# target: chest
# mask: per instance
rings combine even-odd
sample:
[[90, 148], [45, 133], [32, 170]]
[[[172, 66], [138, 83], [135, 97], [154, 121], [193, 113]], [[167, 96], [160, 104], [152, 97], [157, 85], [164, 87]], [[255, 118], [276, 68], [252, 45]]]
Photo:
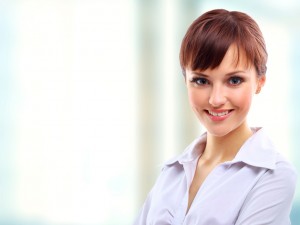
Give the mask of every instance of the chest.
[[192, 180], [191, 184], [189, 188], [189, 193], [188, 200], [187, 213], [198, 191], [205, 180], [206, 178], [216, 166], [217, 165], [206, 165], [203, 163], [199, 162], [199, 163], [196, 170]]
[[[264, 171], [260, 170], [254, 171], [249, 166], [234, 166], [220, 165], [200, 174], [195, 180], [192, 175], [185, 173], [189, 170], [169, 168], [163, 174], [154, 187], [152, 201], [150, 207], [147, 224], [168, 224], [172, 225], [187, 224], [203, 225], [212, 224], [216, 225], [221, 224], [233, 224], [237, 217], [240, 209], [247, 195], [255, 184]], [[188, 203], [192, 192], [193, 198], [192, 204]]]

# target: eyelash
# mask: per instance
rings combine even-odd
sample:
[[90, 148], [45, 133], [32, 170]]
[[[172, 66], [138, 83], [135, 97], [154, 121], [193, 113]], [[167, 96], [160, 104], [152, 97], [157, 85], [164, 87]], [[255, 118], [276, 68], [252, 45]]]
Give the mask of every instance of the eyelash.
[[[232, 76], [234, 77], [230, 77], [227, 82], [231, 86], [237, 86], [244, 82], [244, 79], [238, 76]], [[209, 80], [205, 78], [193, 77], [195, 78], [192, 78], [191, 82], [197, 84], [195, 85], [200, 86], [209, 85], [210, 84]]]
[[[209, 81], [205, 78], [193, 77], [195, 78], [192, 78], [191, 82], [196, 84], [197, 85], [205, 85], [209, 84]], [[198, 82], [202, 81], [201, 82], [201, 83]]]
[[[244, 83], [244, 79], [240, 77], [236, 76], [232, 76], [234, 77], [230, 77], [228, 81], [230, 85], [237, 86], [241, 84], [243, 81]], [[235, 83], [236, 84], [232, 83], [230, 83], [234, 80], [238, 80], [238, 83], [237, 84]]]

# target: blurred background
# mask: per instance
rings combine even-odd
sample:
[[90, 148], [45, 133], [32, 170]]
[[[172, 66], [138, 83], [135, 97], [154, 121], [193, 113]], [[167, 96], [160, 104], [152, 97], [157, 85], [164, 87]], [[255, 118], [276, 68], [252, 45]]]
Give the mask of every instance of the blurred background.
[[[186, 30], [193, 20], [207, 10], [215, 8], [244, 11], [256, 20], [264, 33], [269, 54], [267, 82], [260, 95], [256, 96], [249, 118], [251, 126], [264, 126], [283, 154], [299, 169], [300, 121], [299, 113], [300, 59], [300, 2], [296, 0], [233, 1], [210, 0], [20, 0], [0, 0], [0, 225], [130, 225], [139, 211], [165, 160], [181, 152], [196, 137], [202, 133], [203, 129], [189, 108], [178, 58], [180, 44]], [[298, 186], [292, 210], [292, 224], [300, 224], [300, 191]]]

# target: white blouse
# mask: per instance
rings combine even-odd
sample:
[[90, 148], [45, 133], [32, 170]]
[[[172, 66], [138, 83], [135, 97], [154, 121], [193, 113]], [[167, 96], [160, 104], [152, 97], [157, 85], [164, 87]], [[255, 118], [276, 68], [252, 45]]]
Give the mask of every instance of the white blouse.
[[265, 133], [264, 129], [258, 128], [253, 128], [254, 134], [246, 141], [232, 161], [225, 162], [217, 166], [207, 177], [198, 191], [187, 214], [188, 198], [189, 188], [193, 178], [198, 159], [201, 155], [204, 149], [206, 141], [206, 134], [204, 134], [190, 144], [182, 154], [166, 163], [161, 172], [154, 186], [148, 196], [134, 224], [135, 225], [240, 225], [287, 225], [291, 223], [289, 217], [296, 184], [296, 172], [293, 166], [277, 152], [269, 137]]

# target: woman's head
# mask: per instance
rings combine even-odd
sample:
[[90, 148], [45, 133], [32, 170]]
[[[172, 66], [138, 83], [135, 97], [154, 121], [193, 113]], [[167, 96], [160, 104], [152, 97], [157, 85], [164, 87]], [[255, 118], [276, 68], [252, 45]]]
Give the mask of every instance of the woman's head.
[[247, 61], [247, 66], [254, 66], [258, 76], [265, 75], [266, 71], [267, 53], [264, 40], [261, 32], [256, 22], [245, 13], [234, 11], [229, 11], [222, 9], [216, 9], [205, 13], [195, 20], [189, 28], [182, 42], [180, 53], [180, 62], [184, 76], [187, 69], [192, 70], [199, 70], [214, 69], [220, 65], [227, 51], [231, 45], [237, 46], [238, 52], [236, 61], [237, 65], [241, 54], [245, 54]]

